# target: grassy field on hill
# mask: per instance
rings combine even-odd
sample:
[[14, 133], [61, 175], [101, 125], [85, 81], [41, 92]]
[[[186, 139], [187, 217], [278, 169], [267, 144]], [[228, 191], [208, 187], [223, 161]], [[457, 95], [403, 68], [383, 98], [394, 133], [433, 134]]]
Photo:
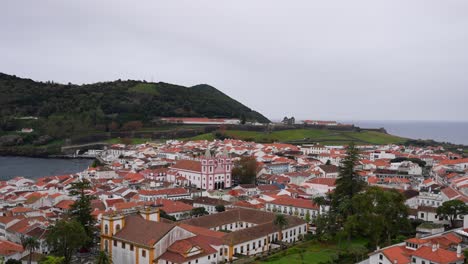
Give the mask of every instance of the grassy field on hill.
[[[390, 143], [400, 144], [404, 143], [407, 139], [379, 132], [369, 131], [356, 132], [344, 131], [340, 131], [316, 129], [295, 129], [293, 130], [288, 130], [268, 132], [243, 131], [237, 130], [228, 130], [224, 132], [227, 137], [258, 142], [275, 142], [308, 143], [317, 142], [330, 145], [336, 145], [347, 144], [353, 140], [356, 144], [392, 144]], [[185, 139], [188, 140], [212, 140], [215, 138], [215, 134], [211, 133], [206, 133], [193, 137]]]

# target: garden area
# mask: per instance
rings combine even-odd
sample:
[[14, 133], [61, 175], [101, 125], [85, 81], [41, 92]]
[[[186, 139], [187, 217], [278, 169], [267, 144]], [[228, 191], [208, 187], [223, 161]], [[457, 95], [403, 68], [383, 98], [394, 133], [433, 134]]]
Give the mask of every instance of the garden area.
[[265, 259], [257, 260], [252, 263], [258, 264], [262, 263], [279, 264], [290, 264], [301, 263], [314, 264], [337, 263], [338, 259], [340, 263], [355, 263], [367, 257], [368, 250], [366, 246], [368, 241], [364, 239], [353, 239], [349, 244], [346, 240], [339, 242], [341, 241], [320, 242], [315, 240], [311, 240], [303, 242], [286, 249], [273, 254]]

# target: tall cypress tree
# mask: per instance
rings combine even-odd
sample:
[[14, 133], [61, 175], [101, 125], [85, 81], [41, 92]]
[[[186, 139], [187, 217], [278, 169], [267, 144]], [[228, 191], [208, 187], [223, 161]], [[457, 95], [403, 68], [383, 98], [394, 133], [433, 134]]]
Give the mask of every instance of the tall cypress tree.
[[353, 142], [351, 142], [347, 149], [346, 157], [343, 160], [339, 168], [339, 176], [336, 182], [336, 187], [332, 197], [331, 210], [335, 212], [340, 219], [338, 219], [338, 222], [344, 222], [348, 216], [353, 214], [353, 210], [351, 200], [354, 196], [363, 190], [366, 185], [367, 184], [363, 181], [355, 170], [355, 166], [359, 160], [359, 153]]
[[92, 213], [91, 202], [94, 197], [86, 193], [87, 190], [91, 189], [91, 184], [88, 180], [84, 179], [83, 180], [72, 183], [69, 191], [70, 195], [75, 196], [78, 198], [71, 206], [70, 212], [70, 216], [82, 225], [87, 235], [90, 239], [90, 243], [92, 243], [95, 229], [94, 225], [96, 221], [91, 214]]

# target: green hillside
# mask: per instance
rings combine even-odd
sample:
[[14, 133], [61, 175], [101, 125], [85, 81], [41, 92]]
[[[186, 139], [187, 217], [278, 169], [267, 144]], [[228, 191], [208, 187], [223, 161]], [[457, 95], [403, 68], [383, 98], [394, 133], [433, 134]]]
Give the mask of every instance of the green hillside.
[[[40, 135], [47, 135], [57, 139], [92, 133], [124, 130], [129, 131], [153, 126], [159, 117], [195, 117], [244, 118], [248, 121], [269, 122], [266, 117], [235, 100], [213, 87], [205, 84], [188, 87], [160, 82], [152, 83], [130, 80], [125, 81], [121, 80], [82, 85], [68, 84], [61, 84], [50, 82], [40, 82], [0, 73], [0, 135], [26, 127], [32, 127]], [[37, 117], [37, 119], [17, 119], [24, 117]]]
[[[268, 132], [242, 131], [238, 130], [227, 130], [222, 132], [224, 137], [261, 142], [278, 142], [301, 143], [308, 143], [317, 142], [332, 145], [336, 145], [347, 144], [352, 141], [358, 144], [404, 144], [408, 139], [379, 132], [371, 131], [352, 132], [350, 131], [340, 131], [321, 129], [290, 129], [292, 130], [287, 130]], [[215, 133], [206, 133], [187, 139], [194, 140], [212, 140], [220, 136], [220, 132]]]
[[65, 84], [59, 84], [51, 82], [40, 82], [0, 73], [0, 93], [4, 96], [0, 97], [0, 111], [3, 116], [35, 116], [43, 118], [66, 116], [78, 119], [89, 126], [95, 126], [111, 120], [121, 122], [125, 122], [137, 120], [148, 122], [157, 117], [165, 116], [188, 117], [214, 117], [239, 118], [244, 114], [248, 120], [255, 120], [261, 122], [270, 122], [267, 118], [226, 95], [215, 88], [205, 84], [188, 87], [160, 82], [156, 83], [151, 83], [129, 80], [125, 81], [119, 80], [111, 82], [103, 82], [83, 85]]

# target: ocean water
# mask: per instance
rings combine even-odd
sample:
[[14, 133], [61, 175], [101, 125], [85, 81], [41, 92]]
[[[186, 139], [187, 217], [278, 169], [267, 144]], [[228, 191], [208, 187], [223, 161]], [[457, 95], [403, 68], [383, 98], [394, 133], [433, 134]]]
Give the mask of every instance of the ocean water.
[[349, 121], [342, 121], [340, 122], [352, 123], [362, 128], [377, 128], [384, 127], [389, 134], [416, 139], [431, 139], [442, 142], [448, 142], [458, 144], [468, 145], [468, 122], [434, 121]]
[[37, 178], [47, 176], [70, 174], [80, 172], [86, 169], [91, 164], [93, 160], [89, 159], [54, 159], [34, 158], [10, 156], [0, 156], [0, 180], [7, 180], [18, 176], [22, 176], [28, 178]]

